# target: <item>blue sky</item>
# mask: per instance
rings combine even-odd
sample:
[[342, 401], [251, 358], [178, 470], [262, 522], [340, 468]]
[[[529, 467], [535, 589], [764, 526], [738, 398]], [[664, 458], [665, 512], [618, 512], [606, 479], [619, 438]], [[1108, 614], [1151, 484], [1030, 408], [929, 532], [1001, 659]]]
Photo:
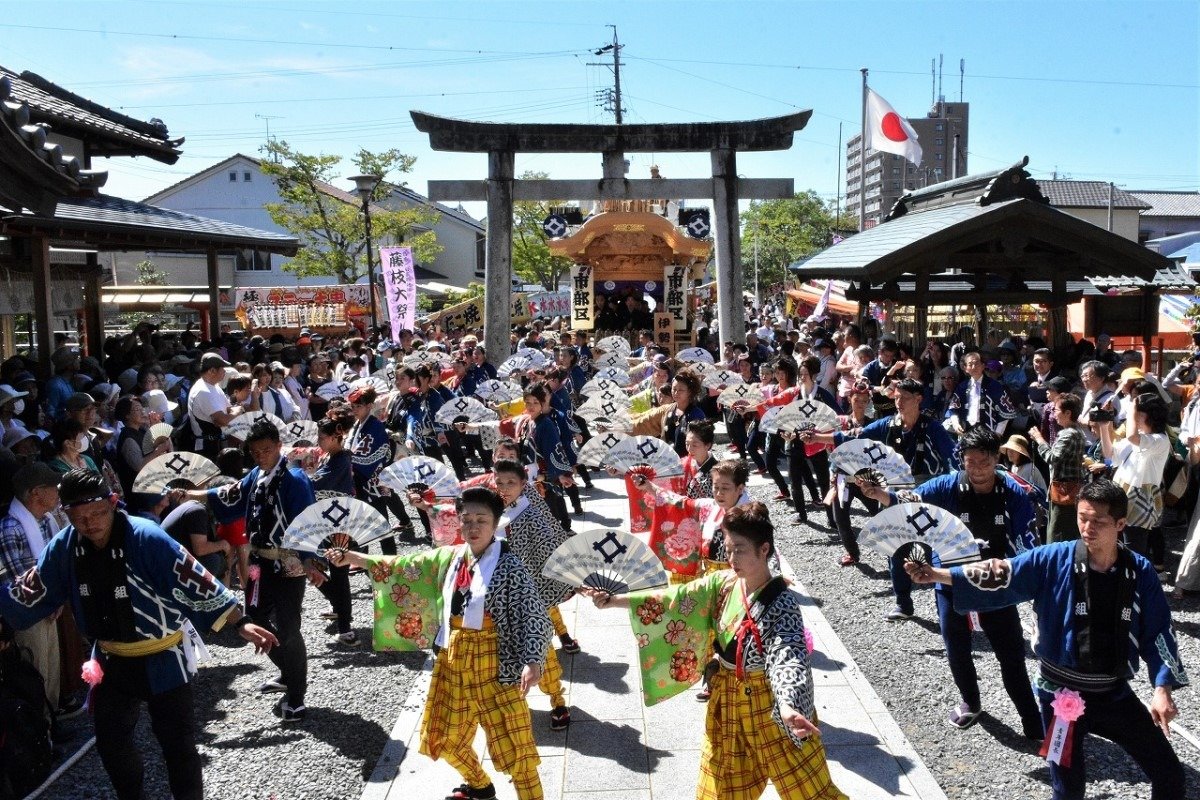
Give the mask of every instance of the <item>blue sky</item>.
[[[1200, 189], [1200, 4], [1193, 2], [1005, 2], [650, 2], [623, 3], [329, 2], [180, 2], [128, 0], [124, 2], [44, 2], [0, 19], [0, 63], [14, 71], [31, 70], [85, 96], [140, 118], [159, 117], [188, 141], [176, 166], [124, 158], [99, 163], [111, 171], [107, 192], [140, 199], [237, 151], [256, 155], [267, 131], [301, 149], [349, 156], [357, 149], [397, 148], [418, 157], [408, 184], [423, 193], [430, 178], [483, 178], [486, 156], [433, 152], [408, 119], [408, 109], [497, 121], [610, 122], [594, 95], [611, 84], [611, 74], [591, 52], [611, 39], [609, 24], [617, 25], [625, 56], [622, 77], [628, 123], [761, 118], [811, 107], [814, 116], [789, 152], [742, 155], [738, 172], [751, 177], [794, 177], [798, 189], [814, 189], [831, 200], [836, 191], [839, 125], [846, 140], [860, 128], [860, 67], [871, 69], [871, 85], [905, 116], [920, 116], [931, 106], [931, 59], [944, 54], [943, 93], [949, 101], [959, 97], [959, 59], [966, 59], [963, 99], [971, 103], [971, 172], [989, 171], [1029, 155], [1034, 176], [1110, 180], [1128, 188]], [[645, 177], [652, 162], [668, 177], [707, 177], [708, 155], [633, 154], [631, 177]], [[599, 177], [599, 156], [518, 156], [517, 170], [541, 170], [555, 177]]]

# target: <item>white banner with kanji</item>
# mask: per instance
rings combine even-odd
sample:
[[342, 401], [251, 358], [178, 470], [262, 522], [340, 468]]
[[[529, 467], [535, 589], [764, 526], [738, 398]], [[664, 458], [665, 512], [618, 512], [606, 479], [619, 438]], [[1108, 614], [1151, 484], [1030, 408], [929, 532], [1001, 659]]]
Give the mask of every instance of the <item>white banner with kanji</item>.
[[664, 270], [663, 311], [671, 315], [674, 330], [684, 330], [687, 325], [686, 309], [687, 305], [687, 284], [689, 272], [688, 267], [683, 265], [665, 265]]
[[583, 264], [576, 264], [571, 267], [571, 321], [570, 328], [578, 330], [590, 330], [594, 328], [594, 297], [593, 293], [594, 269], [591, 265]]
[[416, 285], [415, 272], [411, 247], [380, 247], [380, 255], [387, 310], [393, 336], [398, 336], [400, 331], [405, 329], [412, 330], [415, 326], [416, 294]]

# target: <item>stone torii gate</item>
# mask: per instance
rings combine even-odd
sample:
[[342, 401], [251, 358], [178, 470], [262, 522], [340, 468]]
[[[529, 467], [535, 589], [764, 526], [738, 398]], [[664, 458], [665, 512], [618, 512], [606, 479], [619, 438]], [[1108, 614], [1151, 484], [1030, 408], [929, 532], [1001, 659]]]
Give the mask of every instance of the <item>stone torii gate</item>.
[[[489, 154], [487, 181], [429, 181], [428, 197], [435, 201], [487, 201], [487, 236], [484, 326], [485, 350], [490, 361], [497, 364], [509, 355], [513, 201], [562, 199], [649, 200], [665, 197], [713, 200], [719, 323], [722, 340], [744, 342], [745, 318], [741, 297], [743, 278], [740, 250], [738, 202], [741, 197], [760, 199], [791, 198], [794, 194], [794, 179], [740, 179], [737, 174], [736, 152], [789, 150], [794, 132], [804, 128], [812, 113], [809, 109], [781, 117], [727, 122], [614, 125], [497, 123], [468, 121], [410, 111], [417, 130], [428, 134], [433, 150]], [[603, 174], [600, 180], [514, 180], [515, 153], [601, 153]], [[625, 179], [624, 154], [632, 152], [706, 152], [711, 153], [712, 175], [711, 179]]]

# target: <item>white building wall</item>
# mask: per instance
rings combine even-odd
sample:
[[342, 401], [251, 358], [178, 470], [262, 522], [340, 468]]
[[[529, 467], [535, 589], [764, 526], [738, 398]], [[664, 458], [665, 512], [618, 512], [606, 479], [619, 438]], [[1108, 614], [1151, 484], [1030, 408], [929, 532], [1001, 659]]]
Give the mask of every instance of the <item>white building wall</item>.
[[[1135, 209], [1114, 209], [1113, 216], [1113, 232], [1129, 240], [1137, 242], [1139, 230], [1139, 211]], [[1077, 208], [1061, 206], [1055, 206], [1059, 210], [1108, 230], [1108, 208]]]

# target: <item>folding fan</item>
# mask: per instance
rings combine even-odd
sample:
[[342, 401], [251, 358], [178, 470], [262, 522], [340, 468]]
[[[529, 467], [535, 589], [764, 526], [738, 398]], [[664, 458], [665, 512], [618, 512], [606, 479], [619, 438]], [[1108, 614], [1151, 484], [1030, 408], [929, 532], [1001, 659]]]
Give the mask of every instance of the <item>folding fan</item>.
[[497, 370], [497, 375], [502, 378], [506, 378], [515, 373], [529, 371], [541, 367], [530, 359], [523, 356], [513, 355], [500, 364]]
[[589, 426], [595, 431], [607, 431], [629, 433], [633, 431], [633, 423], [628, 410], [620, 410], [614, 414], [608, 415], [599, 415], [589, 420]]
[[594, 350], [602, 351], [606, 353], [620, 353], [622, 357], [626, 357], [630, 355], [632, 349], [629, 343], [625, 338], [618, 335], [612, 335], [599, 340], [593, 347]]
[[334, 380], [317, 388], [316, 394], [326, 400], [343, 399], [350, 393], [350, 385], [346, 382]]
[[385, 392], [377, 395], [375, 400], [372, 405], [372, 409], [371, 414], [382, 421], [386, 421], [388, 409], [396, 392]]
[[854, 439], [843, 443], [834, 449], [830, 456], [832, 467], [847, 475], [853, 476], [865, 470], [875, 470], [882, 474], [888, 485], [910, 485], [915, 483], [910, 467], [896, 451], [883, 443], [866, 439]]
[[979, 560], [981, 553], [975, 537], [959, 518], [945, 509], [925, 503], [903, 503], [890, 506], [868, 520], [859, 531], [859, 545], [869, 547], [890, 558], [895, 557], [928, 563], [928, 550], [936, 555], [941, 565], [945, 566]]
[[169, 438], [173, 435], [174, 429], [169, 423], [158, 423], [149, 427], [143, 439], [143, 454], [147, 454], [153, 450], [158, 440], [164, 437]]
[[541, 576], [576, 587], [587, 586], [612, 594], [623, 594], [666, 584], [668, 578], [660, 560], [641, 539], [625, 531], [610, 529], [593, 529], [575, 533], [555, 549], [543, 566]]
[[375, 390], [377, 394], [387, 393], [392, 389], [394, 384], [389, 383], [381, 378], [370, 376], [371, 377], [361, 378], [350, 383], [350, 387], [351, 391], [369, 386]]
[[602, 467], [612, 448], [629, 437], [626, 434], [614, 431], [606, 431], [594, 435], [582, 445], [577, 454], [577, 462], [595, 468]]
[[505, 403], [522, 398], [522, 387], [506, 381], [492, 379], [479, 382], [476, 388], [475, 396], [482, 400], [493, 403]]
[[345, 496], [335, 496], [317, 500], [296, 517], [287, 528], [282, 539], [281, 548], [318, 554], [329, 548], [348, 549], [353, 545], [361, 547], [389, 535], [392, 531], [387, 520], [366, 502]]
[[839, 429], [839, 424], [835, 410], [824, 402], [811, 398], [800, 398], [790, 403], [787, 407], [794, 408], [803, 420], [817, 430], [824, 431], [831, 431]]
[[600, 369], [612, 367], [622, 369], [627, 367], [629, 362], [628, 355], [617, 352], [610, 352], [593, 358], [592, 362], [594, 369]]
[[627, 408], [631, 402], [631, 397], [620, 388], [599, 390], [587, 396], [587, 401], [606, 402], [610, 401]]
[[550, 365], [552, 360], [544, 351], [536, 348], [527, 347], [523, 347], [517, 349], [513, 356], [526, 358], [531, 364], [531, 369], [541, 369]]
[[749, 408], [757, 407], [763, 403], [765, 399], [758, 384], [750, 384], [742, 382], [730, 385], [719, 394], [717, 398], [718, 405], [726, 407], [737, 405], [743, 405]]
[[701, 361], [686, 362], [684, 367], [700, 376], [702, 380], [711, 373], [721, 370], [713, 363]]
[[384, 469], [379, 476], [379, 482], [390, 489], [402, 494], [416, 487], [432, 490], [436, 497], [457, 497], [461, 492], [458, 481], [454, 473], [442, 462], [427, 456], [416, 455], [402, 458]]
[[599, 379], [611, 381], [616, 383], [622, 387], [628, 386], [631, 382], [630, 377], [626, 371], [615, 367], [609, 367], [598, 370], [594, 375], [594, 379]]
[[579, 390], [579, 394], [590, 397], [592, 394], [607, 391], [622, 391], [621, 385], [611, 380], [600, 378], [594, 378], [582, 386]]
[[314, 446], [317, 442], [318, 427], [316, 422], [309, 420], [298, 420], [290, 423], [286, 423], [281, 431], [281, 440], [285, 445], [295, 446], [305, 444]]
[[808, 399], [803, 399], [769, 410], [775, 413], [765, 414], [760, 423], [760, 429], [766, 433], [791, 432], [806, 430], [818, 430], [826, 432], [838, 429], [837, 416], [830, 407], [822, 403]]
[[220, 470], [213, 462], [201, 455], [188, 452], [171, 452], [158, 456], [145, 464], [133, 482], [132, 489], [133, 493], [160, 494], [166, 491], [173, 482], [181, 480], [187, 481], [198, 487], [220, 474]]
[[732, 385], [745, 383], [739, 372], [721, 369], [717, 369], [707, 373], [702, 380], [702, 384], [704, 388], [722, 390]]
[[428, 366], [432, 369], [436, 369], [440, 370], [443, 366], [449, 363], [451, 359], [447, 354], [438, 351], [426, 350], [418, 350], [403, 359], [403, 365], [412, 368], [417, 368], [421, 366]]
[[474, 398], [468, 397], [456, 397], [443, 404], [435, 415], [435, 422], [442, 424], [451, 424], [457, 422], [475, 423], [497, 419], [498, 415]]
[[696, 362], [715, 363], [712, 354], [706, 349], [699, 347], [692, 347], [681, 350], [675, 354], [675, 359], [685, 363]]
[[226, 436], [232, 437], [245, 441], [249, 436], [251, 428], [261, 420], [266, 420], [273, 424], [280, 433], [282, 440], [282, 432], [287, 426], [279, 417], [264, 411], [247, 411], [235, 417], [223, 430]]
[[608, 399], [602, 399], [598, 397], [591, 397], [584, 403], [577, 407], [576, 414], [589, 422], [599, 417], [611, 417], [622, 411], [628, 411], [630, 404], [630, 400], [623, 396], [618, 398]]
[[390, 363], [373, 373], [370, 377], [377, 378], [386, 384], [384, 391], [390, 390], [395, 384], [396, 374], [396, 367]]
[[683, 475], [683, 467], [679, 457], [668, 443], [661, 439], [649, 436], [629, 436], [612, 447], [604, 462], [606, 466], [611, 466], [623, 473], [641, 465], [649, 466], [654, 472], [654, 477], [659, 478]]

